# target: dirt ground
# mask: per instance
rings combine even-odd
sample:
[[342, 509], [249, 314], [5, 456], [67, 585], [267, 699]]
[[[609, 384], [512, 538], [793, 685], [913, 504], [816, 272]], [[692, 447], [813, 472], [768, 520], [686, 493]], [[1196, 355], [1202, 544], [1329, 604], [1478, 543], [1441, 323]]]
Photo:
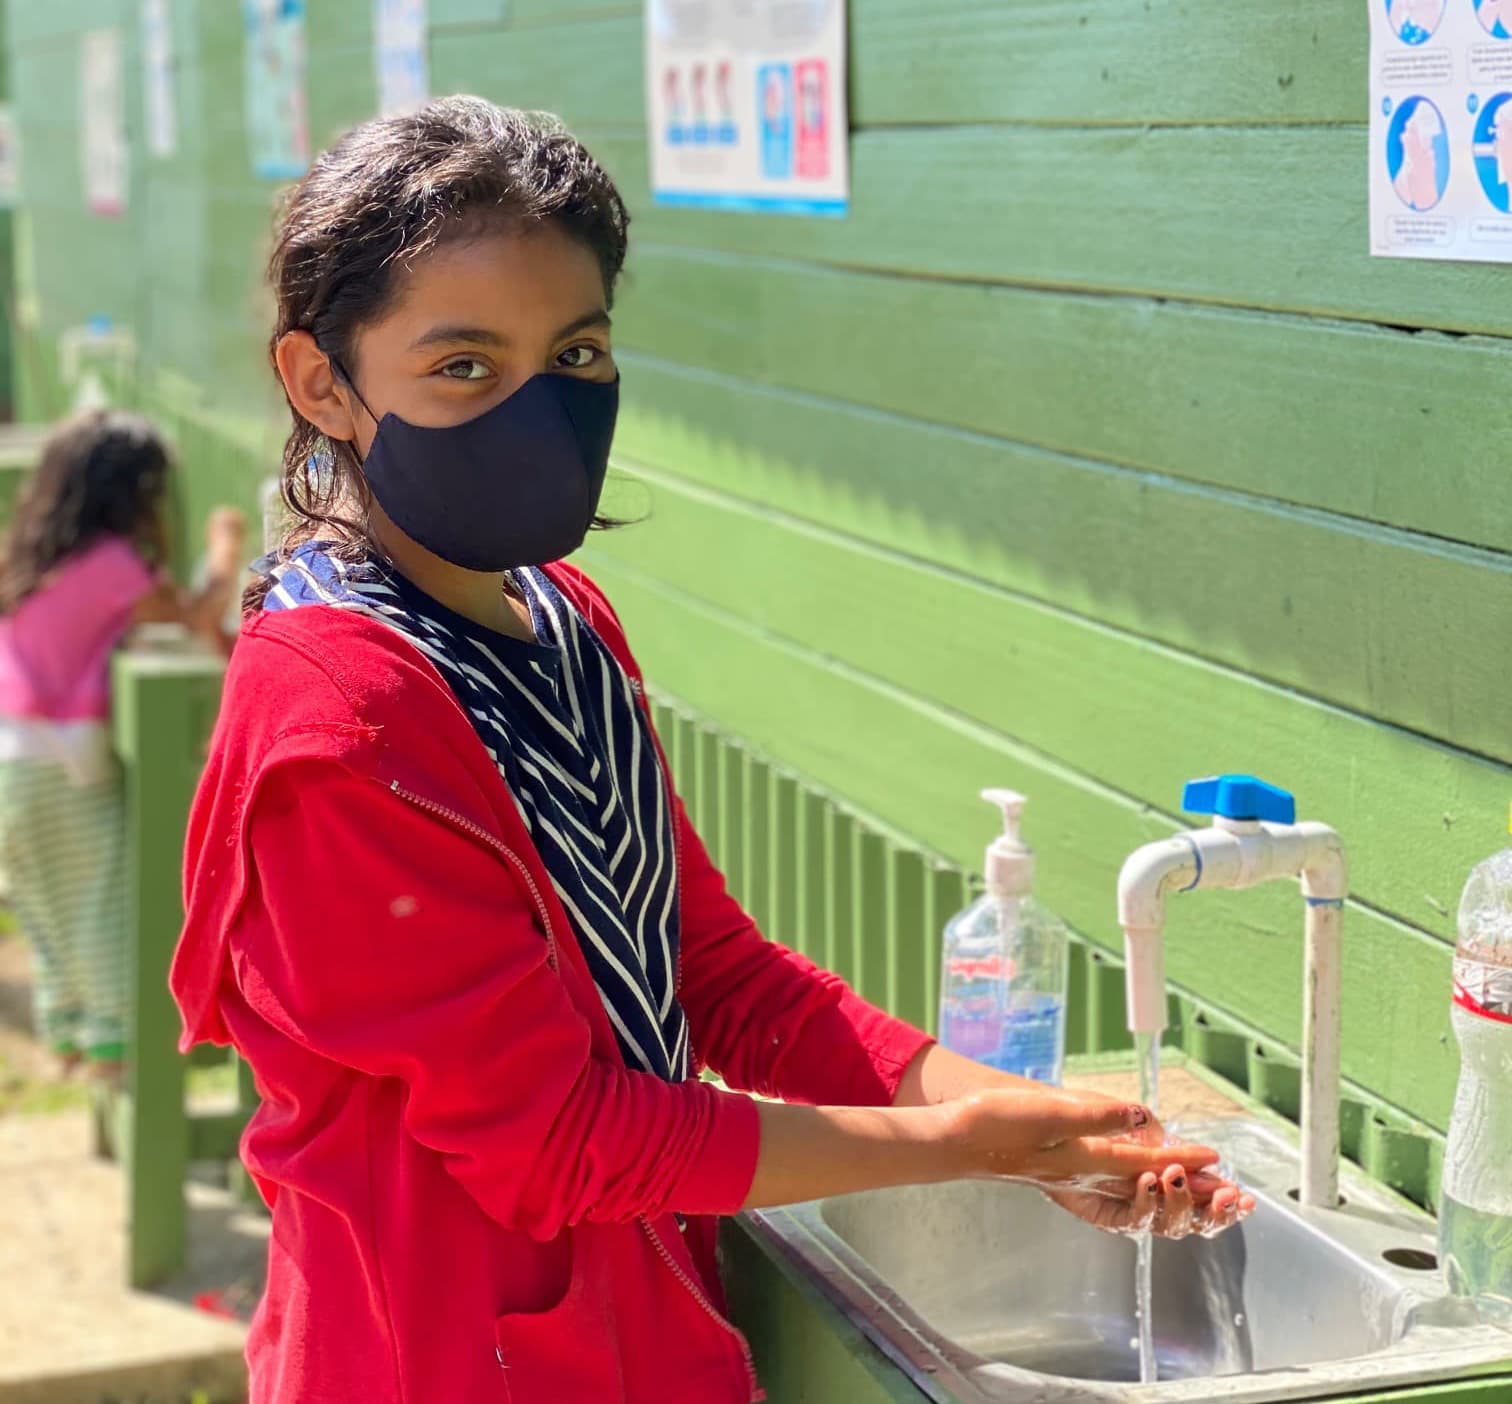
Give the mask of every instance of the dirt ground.
[[0, 1404], [233, 1404], [244, 1397], [243, 1349], [246, 1320], [260, 1295], [268, 1225], [265, 1217], [238, 1204], [211, 1166], [199, 1171], [186, 1188], [190, 1264], [182, 1276], [152, 1292], [131, 1291], [124, 1286], [127, 1233], [125, 1183], [119, 1167], [94, 1155], [89, 1086], [79, 1077], [61, 1079], [55, 1061], [32, 1037], [28, 950], [8, 931], [0, 936], [0, 1202], [7, 1231], [0, 1238]]

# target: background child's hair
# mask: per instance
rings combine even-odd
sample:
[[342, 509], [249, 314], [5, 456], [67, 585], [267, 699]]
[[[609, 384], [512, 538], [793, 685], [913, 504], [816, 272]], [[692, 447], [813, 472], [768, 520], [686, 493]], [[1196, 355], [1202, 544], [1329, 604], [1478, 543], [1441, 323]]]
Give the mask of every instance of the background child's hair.
[[[502, 108], [481, 98], [460, 96], [432, 101], [413, 113], [372, 120], [352, 129], [317, 159], [308, 173], [290, 190], [281, 208], [268, 272], [278, 306], [270, 353], [290, 330], [304, 330], [350, 374], [357, 375], [356, 332], [383, 317], [399, 289], [399, 277], [414, 260], [453, 240], [488, 232], [551, 225], [583, 243], [597, 256], [610, 298], [625, 260], [628, 213], [610, 177], [575, 138], [552, 117]], [[332, 444], [290, 404], [293, 423], [283, 454], [282, 494], [291, 519], [282, 552], [322, 533], [355, 553], [365, 550], [367, 494], [355, 453], [348, 444]], [[248, 590], [247, 606], [256, 607], [267, 590], [266, 579]]]
[[21, 491], [0, 556], [0, 612], [11, 612], [41, 587], [52, 570], [69, 557], [106, 536], [125, 537], [151, 565], [164, 565], [167, 554], [164, 508], [172, 459], [166, 442], [156, 428], [142, 416], [116, 409], [84, 412], [61, 424], [47, 439], [37, 468]]

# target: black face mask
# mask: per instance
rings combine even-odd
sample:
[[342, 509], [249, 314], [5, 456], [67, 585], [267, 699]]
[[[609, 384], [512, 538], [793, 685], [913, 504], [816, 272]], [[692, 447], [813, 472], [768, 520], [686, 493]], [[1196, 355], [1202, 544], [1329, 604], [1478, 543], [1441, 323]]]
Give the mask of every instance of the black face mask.
[[619, 384], [591, 382], [560, 374], [537, 374], [504, 401], [472, 419], [450, 427], [415, 426], [389, 412], [378, 420], [342, 366], [332, 363], [377, 424], [377, 432], [361, 467], [378, 503], [396, 526], [433, 554], [464, 569], [490, 572], [557, 561], [580, 547], [597, 511], [617, 417]]

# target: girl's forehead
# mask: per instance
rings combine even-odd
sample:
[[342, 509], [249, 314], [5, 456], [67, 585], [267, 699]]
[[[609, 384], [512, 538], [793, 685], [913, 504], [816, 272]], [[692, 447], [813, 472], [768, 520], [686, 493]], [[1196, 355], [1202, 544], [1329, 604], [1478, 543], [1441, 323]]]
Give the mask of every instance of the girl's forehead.
[[558, 327], [603, 305], [606, 296], [599, 261], [585, 244], [546, 224], [527, 230], [500, 231], [449, 241], [406, 267], [388, 316], [378, 324], [398, 334], [422, 334], [427, 325], [440, 321], [507, 331]]

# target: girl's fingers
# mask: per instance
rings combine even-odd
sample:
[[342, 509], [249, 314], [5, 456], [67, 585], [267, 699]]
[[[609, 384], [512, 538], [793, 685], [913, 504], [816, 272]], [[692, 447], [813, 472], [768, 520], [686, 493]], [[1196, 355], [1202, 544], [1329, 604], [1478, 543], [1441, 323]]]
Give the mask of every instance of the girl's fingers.
[[1169, 1165], [1160, 1177], [1162, 1208], [1160, 1231], [1166, 1236], [1174, 1238], [1184, 1237], [1192, 1231], [1195, 1211], [1187, 1169], [1180, 1165]]
[[1036, 1096], [1033, 1102], [1024, 1106], [1026, 1128], [1040, 1147], [1055, 1147], [1077, 1139], [1106, 1138], [1140, 1132], [1154, 1122], [1152, 1114], [1142, 1106], [1114, 1101], [1091, 1101], [1064, 1093], [1047, 1093]]
[[1122, 1140], [1109, 1140], [1097, 1137], [1084, 1137], [1078, 1144], [1079, 1158], [1083, 1168], [1091, 1172], [1133, 1179], [1148, 1171], [1159, 1174], [1172, 1165], [1179, 1165], [1186, 1170], [1202, 1170], [1218, 1162], [1218, 1152], [1210, 1148], [1183, 1143], [1179, 1143], [1158, 1147], [1149, 1147]]

